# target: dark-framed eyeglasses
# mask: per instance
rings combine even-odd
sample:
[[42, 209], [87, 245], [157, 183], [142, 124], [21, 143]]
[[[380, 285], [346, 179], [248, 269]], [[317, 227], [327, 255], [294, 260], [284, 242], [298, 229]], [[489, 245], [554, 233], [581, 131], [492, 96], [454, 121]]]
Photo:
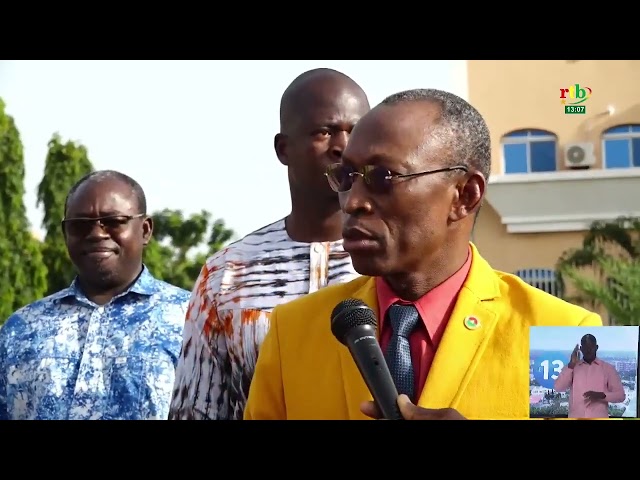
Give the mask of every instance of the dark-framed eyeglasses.
[[352, 167], [339, 163], [335, 163], [327, 167], [325, 174], [330, 186], [335, 192], [342, 193], [349, 191], [352, 187], [355, 180], [358, 176], [362, 177], [365, 183], [370, 190], [375, 193], [384, 193], [390, 190], [395, 180], [405, 178], [413, 178], [426, 175], [458, 170], [468, 172], [468, 167], [463, 165], [459, 165], [443, 168], [407, 174], [397, 174], [381, 166], [368, 165], [359, 170], [357, 170]]
[[113, 215], [91, 218], [83, 217], [63, 219], [61, 223], [63, 228], [67, 234], [74, 236], [83, 237], [88, 236], [97, 222], [104, 231], [110, 234], [114, 234], [123, 231], [131, 220], [138, 218], [145, 217], [146, 214], [141, 213], [134, 215]]

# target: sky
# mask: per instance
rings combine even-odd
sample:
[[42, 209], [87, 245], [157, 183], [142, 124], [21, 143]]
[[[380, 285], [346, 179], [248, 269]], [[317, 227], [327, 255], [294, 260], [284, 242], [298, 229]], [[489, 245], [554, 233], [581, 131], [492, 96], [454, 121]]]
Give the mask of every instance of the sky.
[[531, 327], [530, 332], [530, 350], [546, 350], [571, 351], [584, 335], [589, 333], [595, 336], [600, 350], [603, 351], [638, 351], [638, 337], [640, 329], [636, 326], [607, 326], [605, 327]]
[[89, 156], [96, 169], [115, 169], [132, 176], [145, 190], [150, 212], [164, 208], [179, 209], [188, 214], [208, 209], [215, 218], [222, 218], [241, 237], [288, 214], [290, 207], [286, 170], [278, 161], [273, 150], [273, 138], [279, 127], [279, 102], [283, 91], [295, 77], [307, 70], [320, 67], [334, 68], [350, 76], [364, 88], [373, 107], [390, 94], [410, 88], [439, 88], [467, 98], [466, 61], [291, 60], [287, 61], [133, 61], [0, 61], [0, 95], [17, 124], [24, 145], [26, 169], [25, 204], [34, 231], [41, 234], [42, 210], [36, 207], [36, 191], [43, 172], [48, 142], [56, 131], [64, 140], [78, 141], [88, 148]]

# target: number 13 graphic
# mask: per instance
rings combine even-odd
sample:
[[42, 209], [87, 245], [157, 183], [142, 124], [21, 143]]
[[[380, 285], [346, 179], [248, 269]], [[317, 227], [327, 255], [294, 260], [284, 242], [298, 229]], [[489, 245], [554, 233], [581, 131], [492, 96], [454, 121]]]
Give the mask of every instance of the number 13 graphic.
[[[540, 365], [543, 369], [543, 378], [547, 381], [550, 377], [553, 381], [557, 379], [559, 374], [564, 366], [564, 363], [560, 360], [555, 360], [551, 361], [545, 360], [540, 363]], [[552, 372], [550, 376], [550, 364], [553, 368]]]

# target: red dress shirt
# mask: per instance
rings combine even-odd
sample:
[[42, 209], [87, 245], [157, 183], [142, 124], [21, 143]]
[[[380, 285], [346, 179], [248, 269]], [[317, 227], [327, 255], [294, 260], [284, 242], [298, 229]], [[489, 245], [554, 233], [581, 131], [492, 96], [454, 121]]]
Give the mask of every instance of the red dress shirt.
[[415, 391], [418, 398], [423, 389], [438, 346], [456, 302], [458, 294], [468, 274], [471, 264], [472, 255], [469, 253], [467, 260], [461, 269], [448, 279], [416, 301], [412, 302], [405, 301], [399, 298], [382, 278], [378, 277], [376, 281], [376, 286], [379, 309], [380, 327], [380, 342], [382, 351], [385, 352], [393, 330], [386, 319], [386, 312], [393, 303], [414, 304], [419, 312], [421, 320], [409, 338], [413, 366], [415, 377]]

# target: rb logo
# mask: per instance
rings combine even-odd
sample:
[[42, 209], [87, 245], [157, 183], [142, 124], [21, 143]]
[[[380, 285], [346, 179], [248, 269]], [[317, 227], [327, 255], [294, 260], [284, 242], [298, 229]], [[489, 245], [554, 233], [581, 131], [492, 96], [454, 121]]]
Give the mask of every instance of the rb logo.
[[[567, 88], [560, 88], [560, 94], [561, 104], [576, 105], [584, 102], [589, 99], [592, 94], [592, 89], [589, 87], [581, 87], [578, 83]], [[575, 100], [573, 101], [567, 101], [569, 100]]]
[[554, 383], [570, 357], [570, 353], [555, 351], [547, 351], [542, 353], [539, 357], [534, 360], [533, 371], [534, 378], [538, 384], [547, 389], [554, 389]]

